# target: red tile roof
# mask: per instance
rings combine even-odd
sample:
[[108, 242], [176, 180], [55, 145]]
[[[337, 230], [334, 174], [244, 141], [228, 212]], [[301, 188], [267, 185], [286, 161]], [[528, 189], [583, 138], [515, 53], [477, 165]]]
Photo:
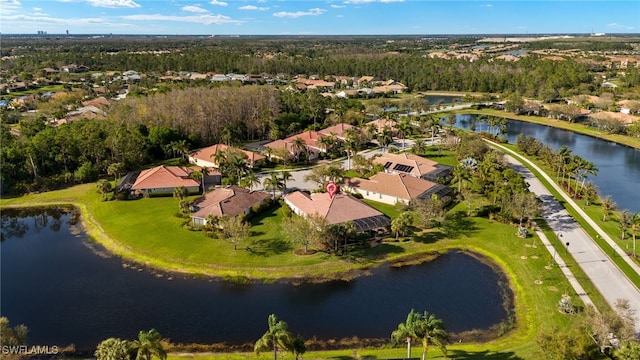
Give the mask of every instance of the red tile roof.
[[347, 186], [361, 189], [391, 196], [407, 200], [407, 201], [416, 198], [439, 184], [406, 174], [378, 173], [369, 179], [353, 178], [345, 180]]
[[265, 157], [259, 154], [249, 151], [241, 149], [235, 147], [231, 147], [224, 144], [216, 144], [208, 147], [195, 150], [189, 153], [189, 156], [195, 158], [205, 161], [210, 162], [215, 164], [214, 155], [221, 151], [225, 151], [228, 149], [230, 149], [241, 152], [247, 156], [247, 160], [250, 164], [254, 164], [257, 161], [264, 159]]
[[131, 188], [133, 190], [139, 190], [159, 188], [168, 188], [181, 186], [188, 187], [192, 187], [201, 185], [196, 180], [189, 178], [189, 174], [197, 169], [178, 166], [168, 166], [162, 165], [157, 167], [142, 171]]
[[[394, 154], [386, 153], [381, 156], [373, 159], [374, 164], [381, 164], [385, 166], [385, 171], [395, 173], [410, 173], [412, 176], [421, 177], [437, 169], [437, 162], [413, 154], [407, 153]], [[411, 167], [411, 169], [407, 171], [401, 169], [409, 169], [405, 167]]]
[[[355, 222], [360, 231], [368, 230], [388, 225], [388, 219], [380, 212], [369, 206], [363, 202], [348, 194], [340, 193], [331, 198], [328, 193], [314, 193], [310, 195], [300, 191], [296, 191], [285, 195], [284, 199], [287, 204], [293, 208], [299, 210], [299, 214], [305, 216], [311, 214], [317, 214], [325, 218], [329, 224], [338, 224], [350, 221]], [[368, 228], [362, 225], [370, 220], [375, 226]]]
[[321, 130], [319, 130], [319, 133], [323, 135], [330, 136], [331, 134], [335, 134], [338, 138], [345, 139], [347, 135], [345, 132], [350, 129], [359, 130], [359, 128], [349, 124], [344, 123], [341, 123], [337, 124]]
[[206, 218], [210, 215], [219, 217], [225, 215], [232, 217], [242, 214], [255, 205], [261, 205], [269, 196], [268, 194], [256, 191], [252, 191], [236, 186], [230, 186], [228, 187], [219, 187], [208, 193], [193, 203], [200, 209], [191, 215], [194, 218]]

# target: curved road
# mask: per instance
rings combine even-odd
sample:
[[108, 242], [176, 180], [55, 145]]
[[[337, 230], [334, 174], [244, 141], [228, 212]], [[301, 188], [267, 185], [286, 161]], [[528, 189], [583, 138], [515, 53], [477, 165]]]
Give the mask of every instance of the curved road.
[[[607, 254], [598, 246], [545, 187], [540, 180], [535, 177], [527, 167], [510, 155], [506, 156], [511, 167], [524, 176], [532, 191], [543, 201], [542, 216], [551, 228], [560, 238], [563, 243], [568, 243], [567, 250], [574, 258], [582, 269], [612, 308], [618, 299], [628, 299], [631, 308], [636, 310], [636, 332], [640, 334], [640, 291], [619, 269], [611, 260], [609, 256], [621, 256], [620, 252], [626, 256], [620, 249], [614, 248], [614, 252]], [[531, 163], [542, 175], [544, 172]], [[585, 294], [577, 293], [584, 300]], [[497, 146], [510, 153], [509, 149]], [[576, 281], [570, 277], [569, 281]], [[558, 251], [565, 251], [563, 248]]]

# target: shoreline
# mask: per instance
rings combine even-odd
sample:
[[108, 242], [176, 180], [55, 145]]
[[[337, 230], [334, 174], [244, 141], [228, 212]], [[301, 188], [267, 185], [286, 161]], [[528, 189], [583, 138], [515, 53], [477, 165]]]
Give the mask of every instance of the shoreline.
[[[588, 131], [589, 127], [580, 123], [573, 123], [542, 117], [528, 116], [511, 114], [504, 111], [489, 109], [476, 110], [469, 108], [467, 109], [451, 110], [456, 114], [467, 114], [472, 115], [487, 114], [496, 116], [507, 119], [541, 125], [564, 130], [614, 143], [620, 145], [629, 147], [633, 149], [640, 150], [640, 138], [637, 139], [626, 135], [616, 134], [607, 134], [596, 130]], [[585, 129], [578, 128], [583, 126]]]

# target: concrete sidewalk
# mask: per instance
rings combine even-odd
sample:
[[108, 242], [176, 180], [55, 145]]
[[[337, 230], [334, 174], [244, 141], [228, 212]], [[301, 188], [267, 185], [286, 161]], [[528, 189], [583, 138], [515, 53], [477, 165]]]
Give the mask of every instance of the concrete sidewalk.
[[[617, 266], [610, 258], [614, 256], [620, 256], [620, 249], [615, 248], [611, 254], [606, 254], [590, 237], [570, 215], [566, 210], [542, 183], [529, 169], [513, 156], [507, 155], [506, 157], [511, 167], [523, 176], [526, 182], [530, 185], [529, 190], [535, 193], [537, 197], [543, 201], [542, 216], [550, 227], [566, 246], [566, 251], [572, 255], [580, 267], [612, 308], [618, 299], [628, 299], [631, 308], [636, 310], [636, 331], [640, 334], [640, 291]], [[587, 304], [591, 299], [585, 300], [584, 290], [564, 264], [563, 271], [576, 291], [577, 295]], [[549, 241], [541, 232], [536, 231], [549, 251], [555, 251]], [[508, 148], [491, 143], [509, 153], [513, 153]], [[529, 162], [536, 170], [545, 175], [538, 167]], [[546, 175], [547, 181], [552, 183]], [[623, 253], [625, 257], [629, 260], [627, 255]], [[576, 207], [575, 202], [571, 201]]]

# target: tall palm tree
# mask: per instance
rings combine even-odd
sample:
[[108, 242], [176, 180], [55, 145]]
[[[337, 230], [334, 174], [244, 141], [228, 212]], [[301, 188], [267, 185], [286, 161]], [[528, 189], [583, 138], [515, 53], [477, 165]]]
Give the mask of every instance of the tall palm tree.
[[385, 125], [382, 130], [378, 135], [378, 140], [379, 142], [382, 146], [385, 151], [389, 150], [388, 149], [388, 147], [393, 141], [393, 133], [391, 129], [388, 125]]
[[132, 346], [133, 349], [137, 350], [137, 354], [136, 359], [139, 360], [145, 359], [146, 360], [151, 360], [154, 356], [162, 360], [166, 360], [167, 354], [162, 345], [162, 337], [158, 331], [154, 329], [147, 331], [140, 331], [137, 340], [133, 341]]
[[438, 347], [446, 358], [446, 348], [445, 344], [448, 339], [448, 335], [445, 329], [443, 321], [437, 318], [432, 314], [425, 311], [420, 320], [418, 329], [416, 333], [420, 338], [423, 346], [422, 360], [425, 360], [426, 355], [429, 345], [434, 345]]
[[300, 155], [306, 152], [306, 143], [303, 138], [297, 137], [292, 141], [292, 151], [294, 152], [296, 159], [297, 162], [300, 162]]
[[355, 138], [351, 135], [347, 136], [347, 137], [343, 143], [344, 149], [347, 156], [347, 169], [349, 170], [351, 167], [351, 159], [353, 155], [357, 152], [357, 142]]
[[399, 122], [396, 124], [398, 136], [402, 139], [402, 150], [404, 150], [405, 146], [405, 138], [412, 133], [413, 126], [412, 126], [408, 117], [405, 117]]
[[458, 193], [462, 192], [462, 187], [466, 187], [470, 182], [472, 178], [472, 174], [468, 168], [461, 165], [457, 165], [453, 170], [453, 177], [452, 181], [458, 183]]
[[411, 148], [411, 151], [415, 154], [423, 154], [426, 152], [427, 148], [426, 143], [425, 141], [421, 139], [416, 139], [418, 140], [415, 140], [414, 144]]
[[276, 315], [272, 314], [268, 318], [268, 329], [261, 338], [257, 340], [254, 346], [254, 351], [258, 354], [263, 351], [273, 350], [274, 360], [277, 360], [277, 354], [278, 348], [284, 349], [288, 349], [291, 347], [292, 337], [291, 333], [287, 330], [288, 326], [286, 322], [277, 319]]
[[408, 315], [405, 322], [398, 325], [397, 329], [392, 332], [391, 337], [392, 341], [399, 343], [403, 341], [407, 342], [407, 358], [411, 358], [411, 347], [412, 341], [418, 337], [417, 333], [420, 321], [421, 315], [412, 309]]
[[284, 170], [280, 172], [280, 180], [282, 185], [283, 193], [283, 194], [286, 193], [287, 185], [287, 183], [288, 181], [293, 179], [293, 177], [290, 171]]
[[240, 184], [251, 191], [253, 187], [260, 184], [260, 181], [256, 175], [253, 171], [251, 171], [241, 180]]
[[275, 200], [275, 191], [281, 188], [281, 184], [282, 184], [279, 178], [275, 172], [271, 172], [273, 173], [270, 173], [270, 177], [267, 177], [263, 179], [263, 186], [265, 190], [269, 191], [269, 190], [273, 192], [273, 197]]

